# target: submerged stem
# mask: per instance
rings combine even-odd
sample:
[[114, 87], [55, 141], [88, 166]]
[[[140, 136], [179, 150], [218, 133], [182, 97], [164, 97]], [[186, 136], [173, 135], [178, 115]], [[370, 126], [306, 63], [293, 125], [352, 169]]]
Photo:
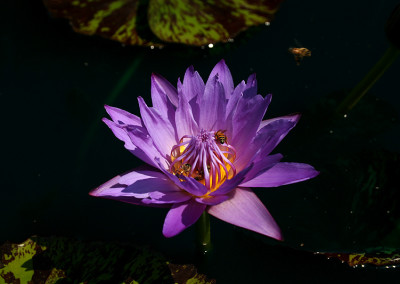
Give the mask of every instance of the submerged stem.
[[344, 114], [351, 110], [366, 93], [378, 80], [392, 63], [396, 60], [400, 52], [397, 48], [391, 45], [389, 47], [381, 58], [375, 65], [347, 96], [340, 104], [336, 111], [339, 113]]
[[211, 249], [210, 230], [210, 221], [208, 213], [204, 211], [199, 219], [196, 224], [196, 226], [197, 242], [202, 253], [205, 254]]

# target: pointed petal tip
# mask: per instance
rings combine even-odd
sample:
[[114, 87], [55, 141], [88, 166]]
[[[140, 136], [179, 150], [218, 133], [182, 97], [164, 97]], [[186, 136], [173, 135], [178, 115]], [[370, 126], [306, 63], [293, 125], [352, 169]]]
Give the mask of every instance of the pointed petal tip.
[[280, 241], [284, 241], [284, 239], [280, 231], [279, 234], [275, 236], [269, 236], [272, 237], [272, 238], [277, 240]]
[[151, 75], [151, 82], [157, 84], [159, 84], [159, 81], [162, 80], [166, 80], [163, 76], [155, 72], [152, 72]]
[[229, 69], [224, 59], [222, 59], [215, 65], [218, 66], [219, 66], [225, 69], [226, 68], [228, 68]]
[[233, 197], [217, 205], [211, 206], [208, 207], [208, 213], [219, 219], [237, 226], [259, 233], [278, 240], [283, 240], [281, 230], [273, 218], [264, 205], [253, 192], [250, 188], [237, 188]]
[[298, 112], [288, 115], [293, 117], [293, 121], [297, 124], [300, 119], [302, 115], [301, 113]]
[[192, 65], [190, 65], [187, 69], [189, 72], [194, 73], [195, 71], [194, 66]]
[[252, 84], [256, 82], [256, 73], [251, 73], [253, 74], [250, 74], [247, 80], [246, 84], [250, 84], [250, 83]]
[[313, 178], [319, 175], [320, 173], [320, 171], [316, 170], [315, 171], [315, 167], [314, 170], [313, 174], [310, 175], [309, 179]]
[[181, 232], [172, 232], [168, 230], [165, 229], [165, 226], [162, 231], [163, 236], [167, 238], [170, 238], [175, 236], [179, 234]]
[[115, 108], [106, 104], [104, 104], [104, 108], [106, 111], [110, 116], [110, 118], [113, 111]]
[[141, 104], [145, 104], [146, 105], [145, 101], [144, 101], [143, 97], [139, 96], [137, 98], [139, 105]]
[[151, 78], [161, 78], [159, 77], [163, 78], [161, 75], [156, 72], [152, 72], [151, 74]]

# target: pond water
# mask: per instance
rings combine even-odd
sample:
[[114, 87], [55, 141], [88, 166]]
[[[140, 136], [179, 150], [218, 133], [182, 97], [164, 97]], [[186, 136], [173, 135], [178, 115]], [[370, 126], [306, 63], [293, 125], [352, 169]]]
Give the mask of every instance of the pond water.
[[[337, 1], [329, 4], [323, 1], [284, 1], [270, 25], [254, 29], [234, 42], [209, 48], [167, 47], [163, 49], [127, 46], [98, 37], [92, 37], [74, 33], [66, 21], [51, 19], [41, 1], [15, 0], [2, 11], [0, 98], [2, 102], [3, 131], [2, 140], [2, 182], [0, 242], [21, 242], [33, 235], [46, 236], [65, 236], [81, 240], [126, 241], [150, 246], [175, 263], [193, 263], [200, 266], [201, 272], [221, 283], [288, 283], [298, 280], [310, 283], [348, 283], [361, 280], [386, 282], [399, 275], [398, 269], [350, 268], [338, 262], [327, 262], [302, 252], [354, 252], [379, 247], [400, 248], [400, 196], [397, 176], [400, 172], [400, 143], [398, 117], [400, 102], [398, 79], [400, 72], [400, 58], [396, 61], [348, 116], [331, 121], [325, 111], [354, 87], [381, 57], [389, 45], [384, 33], [386, 19], [398, 1]], [[236, 84], [253, 73], [257, 74], [259, 94], [273, 93], [273, 99], [265, 118], [300, 112], [304, 115], [300, 122], [273, 152], [284, 154], [284, 160], [311, 164], [322, 173], [316, 179], [276, 188], [261, 188], [254, 190], [281, 227], [285, 240], [280, 242], [211, 218], [211, 234], [213, 249], [205, 263], [199, 260], [195, 250], [195, 231], [192, 227], [172, 239], [163, 238], [162, 227], [167, 210], [142, 207], [91, 197], [87, 192], [117, 175], [144, 163], [130, 154], [100, 120], [107, 115], [102, 105], [109, 104], [139, 115], [137, 97], [141, 96], [150, 103], [150, 77], [153, 72], [159, 73], [175, 85], [178, 76], [182, 78], [187, 67], [191, 65], [206, 79], [213, 66], [224, 58]], [[288, 50], [299, 42], [313, 53], [298, 66]]]

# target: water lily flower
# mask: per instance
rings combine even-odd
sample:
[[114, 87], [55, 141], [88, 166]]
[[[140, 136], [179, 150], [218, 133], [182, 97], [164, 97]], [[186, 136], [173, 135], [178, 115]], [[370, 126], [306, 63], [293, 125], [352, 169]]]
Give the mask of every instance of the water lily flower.
[[301, 115], [295, 114], [262, 121], [271, 100], [271, 94], [264, 97], [257, 94], [257, 83], [255, 75], [250, 75], [247, 82], [243, 81], [234, 87], [232, 76], [225, 62], [221, 60], [213, 69], [206, 84], [192, 66], [187, 69], [182, 83], [178, 78], [177, 89], [157, 73], [151, 76], [151, 95], [153, 107], [149, 107], [141, 97], [138, 98], [141, 117], [111, 106], [104, 106], [112, 120], [105, 118], [103, 120], [118, 139], [123, 141], [127, 150], [148, 164], [117, 176], [89, 193], [93, 196], [111, 199], [138, 205], [170, 208], [164, 221], [163, 232], [165, 237], [175, 236], [196, 222], [204, 211], [219, 219], [279, 240], [282, 238], [280, 229], [264, 205], [253, 192], [251, 188], [258, 187], [275, 187], [302, 181], [315, 177], [319, 173], [312, 166], [300, 163], [280, 162], [282, 154], [270, 154], [275, 147], [296, 124]]

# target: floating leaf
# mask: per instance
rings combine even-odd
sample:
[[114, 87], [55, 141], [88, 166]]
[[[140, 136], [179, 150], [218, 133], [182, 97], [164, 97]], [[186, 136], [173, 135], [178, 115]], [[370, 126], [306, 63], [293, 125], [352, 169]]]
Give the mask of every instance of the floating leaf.
[[335, 258], [340, 260], [344, 262], [353, 267], [366, 265], [368, 264], [378, 266], [397, 267], [400, 263], [400, 250], [396, 249], [387, 249], [384, 251], [380, 251], [360, 253], [316, 253], [325, 255], [328, 259], [331, 258]]
[[160, 254], [145, 247], [140, 247], [130, 244], [94, 242], [86, 242], [65, 238], [51, 238], [33, 237], [20, 244], [14, 244], [6, 243], [0, 246], [0, 283], [41, 283], [52, 284], [61, 279], [76, 283], [97, 283], [101, 282], [114, 283], [171, 283], [175, 279], [179, 279], [178, 283], [188, 283], [211, 284], [214, 280], [207, 280], [206, 276], [197, 273], [196, 268], [191, 265], [178, 265], [170, 264]]
[[237, 35], [240, 31], [244, 30], [251, 26], [262, 24], [271, 20], [273, 15], [277, 10], [280, 1], [270, 1], [266, 0], [250, 1], [220, 1], [210, 0], [206, 1], [200, 0], [182, 0], [178, 1], [156, 0], [150, 0], [149, 5], [148, 17], [150, 27], [154, 34], [163, 41], [170, 42], [201, 46], [206, 44], [220, 42], [225, 42]]
[[171, 271], [171, 274], [173, 278], [175, 283], [206, 284], [214, 284], [217, 282], [214, 280], [208, 280], [206, 276], [201, 274], [198, 274], [196, 269], [194, 265], [178, 265], [169, 263], [168, 265]]
[[43, 0], [45, 5], [54, 17], [67, 18], [76, 32], [88, 35], [97, 35], [130, 45], [163, 45], [159, 41], [199, 46], [211, 43], [225, 42], [247, 28], [271, 21], [278, 8], [278, 5], [284, 0], [267, 0], [243, 1], [235, 0], [231, 1], [199, 0], [192, 1], [186, 0], [173, 1], [159, 0], [140, 1], [135, 0]]
[[46, 7], [54, 17], [67, 18], [75, 31], [82, 34], [91, 35], [98, 35], [129, 45], [154, 45], [150, 41], [139, 36], [138, 32], [138, 19], [137, 14], [140, 1], [136, 0], [43, 0]]
[[[28, 281], [32, 281], [34, 274], [32, 263], [32, 259], [36, 254], [40, 254], [40, 253], [47, 248], [38, 244], [32, 240], [29, 239], [24, 242], [20, 244], [15, 244], [7, 243], [3, 244], [0, 248], [1, 259], [0, 266], [0, 280], [4, 280], [4, 283], [27, 283]], [[47, 276], [44, 274], [44, 281], [41, 283], [46, 283]], [[54, 275], [51, 277], [55, 279]], [[47, 275], [50, 276], [51, 272]]]

